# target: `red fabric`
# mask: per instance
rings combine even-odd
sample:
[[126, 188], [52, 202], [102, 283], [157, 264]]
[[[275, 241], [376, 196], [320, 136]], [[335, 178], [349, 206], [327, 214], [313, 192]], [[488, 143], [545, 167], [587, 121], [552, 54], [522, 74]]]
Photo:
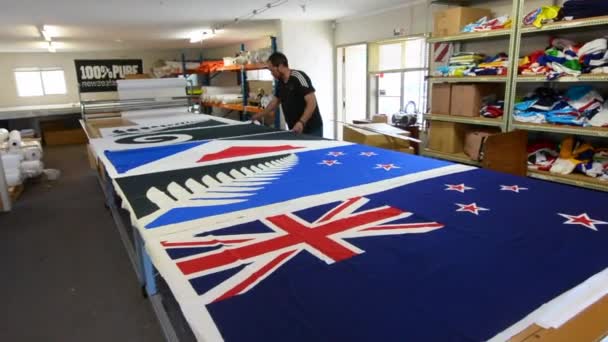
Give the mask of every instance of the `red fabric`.
[[258, 154], [292, 150], [302, 148], [297, 146], [285, 145], [279, 146], [239, 146], [231, 147], [219, 152], [205, 155], [197, 162], [204, 162], [237, 157], [248, 156]]

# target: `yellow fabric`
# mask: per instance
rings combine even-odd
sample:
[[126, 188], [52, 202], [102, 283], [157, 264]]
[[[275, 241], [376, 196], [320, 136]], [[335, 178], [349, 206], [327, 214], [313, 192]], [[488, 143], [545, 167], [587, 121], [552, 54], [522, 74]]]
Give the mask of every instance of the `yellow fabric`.
[[541, 28], [544, 20], [549, 20], [553, 19], [557, 17], [560, 9], [560, 6], [541, 6], [541, 11], [538, 15], [533, 23], [534, 27]]

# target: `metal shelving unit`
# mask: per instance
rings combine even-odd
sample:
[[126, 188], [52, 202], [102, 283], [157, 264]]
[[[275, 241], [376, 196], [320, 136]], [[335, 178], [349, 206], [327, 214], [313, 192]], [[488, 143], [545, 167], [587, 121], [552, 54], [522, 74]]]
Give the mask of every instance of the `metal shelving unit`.
[[548, 124], [525, 123], [519, 122], [514, 122], [509, 126], [513, 129], [517, 129], [540, 132], [548, 132], [562, 134], [578, 135], [583, 136], [595, 137], [608, 138], [608, 128], [594, 127], [582, 127], [562, 125]]
[[[596, 26], [608, 25], [608, 16], [599, 16], [597, 17], [587, 18], [568, 21], [561, 21], [552, 23], [544, 24], [541, 28], [537, 28], [533, 26], [526, 26], [521, 28], [521, 33], [524, 35], [536, 34], [537, 33], [552, 32], [562, 30], [571, 30], [575, 29], [588, 28]], [[523, 0], [515, 0], [518, 1], [525, 1]], [[519, 18], [523, 18], [523, 15]]]
[[443, 36], [431, 37], [426, 40], [430, 43], [449, 42], [457, 42], [479, 40], [484, 40], [490, 38], [502, 38], [511, 35], [511, 29], [499, 29], [501, 30], [496, 30], [480, 32], [466, 33], [450, 36]]
[[504, 125], [504, 120], [500, 119], [496, 119], [480, 117], [470, 117], [449, 115], [437, 114], [425, 114], [423, 119], [427, 120], [449, 122], [461, 123], [479, 125], [485, 126], [500, 127]]
[[[524, 14], [525, 0], [512, 0], [512, 15], [513, 25], [511, 29], [471, 33], [463, 33], [451, 36], [431, 37], [427, 40], [429, 44], [440, 43], [450, 43], [457, 44], [475, 41], [480, 42], [488, 40], [509, 39], [509, 72], [507, 76], [455, 77], [428, 77], [429, 87], [436, 83], [504, 83], [506, 87], [504, 116], [502, 120], [489, 119], [478, 117], [473, 118], [429, 113], [424, 116], [425, 121], [436, 121], [451, 122], [482, 126], [502, 127], [503, 131], [524, 130], [534, 132], [544, 132], [556, 134], [565, 134], [598, 138], [608, 138], [608, 128], [590, 127], [582, 127], [548, 124], [523, 123], [515, 121], [512, 116], [518, 84], [596, 83], [608, 83], [608, 74], [584, 74], [577, 77], [567, 76], [554, 80], [547, 80], [545, 76], [523, 76], [517, 74], [518, 62], [521, 46], [523, 37], [560, 32], [577, 31], [604, 26], [608, 27], [608, 16], [597, 17], [558, 22], [546, 24], [541, 28], [521, 25]], [[573, 174], [564, 176], [538, 171], [529, 171], [530, 177], [598, 190], [608, 191], [608, 183], [583, 175]], [[480, 165], [462, 153], [453, 154], [430, 150], [426, 148], [422, 150], [422, 155], [473, 165]], [[428, 0], [429, 9], [433, 4], [466, 5], [491, 4], [492, 0], [457, 1], [445, 0]]]
[[[453, 43], [455, 50], [461, 50], [463, 44], [470, 42], [480, 43], [487, 41], [505, 40], [505, 48], [509, 56], [515, 56], [514, 51], [516, 42], [515, 37], [518, 26], [513, 24], [511, 28], [490, 31], [467, 33], [460, 33], [455, 35], [431, 37], [427, 39], [428, 44], [443, 43]], [[432, 76], [428, 77], [428, 103], [431, 103], [431, 85], [441, 83], [455, 84], [462, 83], [491, 83], [504, 84], [505, 89], [504, 98], [505, 104], [510, 102], [513, 93], [511, 92], [514, 69], [511, 62], [506, 76], [483, 76], [461, 77], [444, 77]], [[493, 119], [481, 117], [468, 117], [428, 113], [423, 117], [427, 123], [433, 121], [458, 123], [478, 126], [499, 128], [505, 133], [508, 129], [509, 108], [505, 106], [504, 115], [498, 119]], [[428, 156], [476, 166], [480, 166], [479, 162], [472, 160], [463, 153], [445, 153], [427, 148], [421, 149], [421, 154]], [[427, 2], [430, 18], [433, 4], [474, 6], [496, 2], [492, 0], [471, 0], [467, 1], [431, 0]], [[515, 18], [519, 12], [518, 0], [514, 0], [511, 12], [511, 18]], [[429, 132], [428, 129], [429, 125], [426, 125], [428, 131], [423, 136], [424, 146], [427, 146]], [[432, 56], [429, 56], [428, 64], [431, 69], [428, 74], [432, 74], [433, 65]], [[432, 52], [432, 45], [428, 48]], [[433, 31], [429, 26], [428, 31]]]
[[507, 76], [475, 76], [453, 77], [445, 77], [431, 76], [428, 80], [432, 83], [502, 83], [507, 82], [508, 78]]
[[[223, 72], [238, 72], [240, 73], [239, 77], [241, 85], [241, 92], [243, 99], [241, 105], [209, 104], [203, 103], [202, 106], [207, 108], [211, 107], [222, 108], [240, 112], [240, 119], [245, 121], [247, 113], [258, 113], [263, 110], [253, 106], [249, 106], [249, 92], [247, 75], [247, 71], [263, 70], [267, 68], [265, 63], [255, 63], [253, 64], [239, 65], [225, 66], [221, 68], [213, 75], [209, 78], [212, 79], [220, 73]], [[271, 49], [273, 52], [277, 52], [277, 44], [276, 37], [272, 36], [270, 37]], [[275, 120], [274, 124], [276, 128], [280, 127], [280, 113], [278, 110], [275, 114]], [[245, 45], [241, 43], [241, 51], [245, 51]]]
[[597, 180], [597, 179], [580, 174], [558, 175], [549, 172], [543, 171], [528, 171], [529, 178], [530, 177], [547, 181], [556, 182], [585, 188], [602, 191], [608, 191], [608, 182], [604, 181]]
[[548, 80], [543, 76], [534, 76], [518, 75], [516, 82], [519, 83], [565, 83], [588, 82], [608, 82], [608, 74], [584, 74], [577, 77], [573, 76], [564, 76], [554, 80]]
[[425, 148], [423, 151], [423, 155], [430, 157], [441, 159], [448, 160], [464, 164], [475, 166], [482, 166], [479, 162], [472, 160], [464, 153], [446, 153]]

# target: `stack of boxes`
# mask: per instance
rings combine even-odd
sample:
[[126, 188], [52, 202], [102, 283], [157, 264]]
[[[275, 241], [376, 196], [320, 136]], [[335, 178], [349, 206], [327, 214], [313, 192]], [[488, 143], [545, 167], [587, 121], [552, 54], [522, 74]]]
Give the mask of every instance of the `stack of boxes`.
[[[431, 114], [438, 115], [450, 115], [468, 117], [481, 117], [480, 112], [484, 98], [491, 95], [504, 93], [500, 86], [496, 84], [433, 84], [432, 91]], [[478, 145], [481, 142], [477, 138], [482, 136], [486, 136], [492, 133], [496, 133], [496, 130], [482, 129], [467, 124], [437, 121], [432, 121], [429, 134], [428, 144], [428, 148], [432, 150], [447, 153], [459, 153], [471, 151], [477, 151], [467, 153], [472, 159], [478, 159]]]

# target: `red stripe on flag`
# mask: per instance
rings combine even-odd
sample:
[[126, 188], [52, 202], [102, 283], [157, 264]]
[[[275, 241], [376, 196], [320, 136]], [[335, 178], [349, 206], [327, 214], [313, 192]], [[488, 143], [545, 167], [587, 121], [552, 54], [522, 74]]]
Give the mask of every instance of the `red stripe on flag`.
[[297, 149], [301, 149], [302, 147], [293, 146], [289, 145], [283, 145], [279, 146], [237, 146], [231, 147], [219, 152], [215, 153], [208, 154], [203, 156], [198, 162], [204, 162], [237, 157], [249, 156], [257, 154], [286, 151]]
[[337, 215], [346, 209], [350, 206], [355, 203], [361, 199], [361, 197], [356, 197], [348, 200], [329, 212], [320, 219], [319, 222], [326, 222], [330, 220]]
[[423, 223], [405, 224], [391, 225], [387, 225], [369, 228], [362, 230], [363, 231], [378, 231], [383, 230], [400, 229], [404, 229], [427, 228], [442, 228], [445, 226], [441, 224], [436, 222], [425, 222]]
[[259, 279], [269, 273], [282, 262], [286, 259], [291, 256], [298, 251], [297, 250], [284, 253], [275, 258], [242, 282], [237, 285], [212, 302], [218, 302], [237, 295], [246, 289], [250, 285], [254, 283]]
[[191, 242], [170, 243], [165, 241], [161, 242], [162, 247], [183, 247], [206, 246], [210, 246], [218, 244], [229, 244], [245, 242], [252, 240], [253, 239], [236, 239], [234, 240], [213, 240], [209, 241]]

